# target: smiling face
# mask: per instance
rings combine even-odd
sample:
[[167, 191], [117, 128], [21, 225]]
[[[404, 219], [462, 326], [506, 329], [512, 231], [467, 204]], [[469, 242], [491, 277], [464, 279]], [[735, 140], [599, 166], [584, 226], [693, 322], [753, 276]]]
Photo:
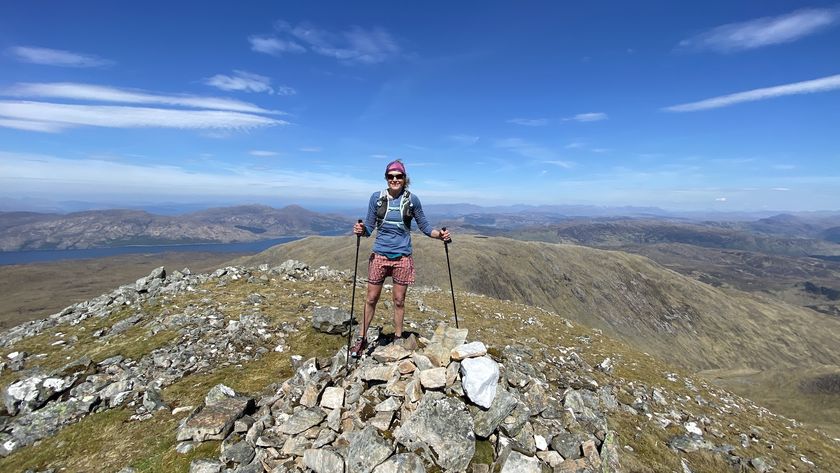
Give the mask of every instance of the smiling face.
[[404, 173], [394, 170], [387, 172], [385, 178], [387, 181], [389, 190], [394, 196], [401, 191], [405, 184], [406, 177]]

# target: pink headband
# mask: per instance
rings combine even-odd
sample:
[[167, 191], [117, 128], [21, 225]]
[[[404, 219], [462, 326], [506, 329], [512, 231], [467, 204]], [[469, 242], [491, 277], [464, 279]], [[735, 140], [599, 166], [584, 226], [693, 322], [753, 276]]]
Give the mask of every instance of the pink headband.
[[401, 162], [397, 161], [393, 161], [387, 165], [386, 168], [386, 174], [390, 171], [398, 171], [404, 174], [406, 174], [405, 166]]

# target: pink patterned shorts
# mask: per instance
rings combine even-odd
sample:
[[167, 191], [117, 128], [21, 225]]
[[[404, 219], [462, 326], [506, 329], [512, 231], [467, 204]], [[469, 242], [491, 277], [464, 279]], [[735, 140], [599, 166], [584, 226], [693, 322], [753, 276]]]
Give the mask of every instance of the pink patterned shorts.
[[368, 284], [379, 285], [383, 284], [386, 277], [391, 276], [395, 284], [404, 285], [408, 286], [414, 284], [415, 280], [415, 270], [412, 256], [404, 256], [396, 260], [389, 260], [387, 257], [372, 253], [369, 259], [368, 278]]

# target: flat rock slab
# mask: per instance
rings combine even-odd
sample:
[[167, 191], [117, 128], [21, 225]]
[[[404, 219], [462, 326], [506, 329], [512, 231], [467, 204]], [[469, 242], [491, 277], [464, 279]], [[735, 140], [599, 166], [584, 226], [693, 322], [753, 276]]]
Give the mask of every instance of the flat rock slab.
[[339, 409], [344, 406], [345, 390], [340, 387], [332, 387], [332, 386], [325, 389], [321, 399], [320, 406], [325, 408], [334, 409]]
[[465, 343], [468, 333], [468, 329], [460, 329], [448, 327], [441, 323], [434, 332], [431, 343], [439, 343], [450, 350]]
[[527, 456], [513, 450], [507, 458], [501, 470], [501, 473], [541, 473], [542, 469], [540, 460], [534, 457]]
[[411, 356], [412, 352], [399, 345], [391, 343], [391, 344], [377, 347], [372, 354], [372, 357], [378, 361], [384, 363], [391, 363]]
[[304, 451], [303, 460], [306, 467], [317, 473], [344, 473], [344, 461], [342, 457], [334, 451], [326, 449], [309, 449]]
[[366, 381], [389, 381], [394, 375], [396, 368], [393, 364], [386, 366], [373, 366], [364, 368], [361, 375], [361, 378]]
[[477, 341], [468, 343], [457, 346], [451, 350], [450, 355], [453, 360], [460, 361], [466, 359], [466, 358], [479, 357], [483, 356], [487, 354], [486, 346], [481, 341]]
[[393, 456], [383, 463], [376, 467], [373, 471], [373, 473], [427, 473], [420, 457], [413, 453], [402, 453]]
[[232, 429], [235, 421], [244, 415], [246, 411], [253, 407], [253, 399], [242, 397], [231, 397], [211, 405], [207, 405], [193, 415], [186, 419], [182, 426], [178, 429], [177, 436], [178, 441], [192, 440], [200, 442], [208, 440], [223, 440]]
[[347, 449], [346, 458], [346, 471], [356, 473], [369, 473], [373, 471], [375, 467], [382, 463], [392, 455], [393, 451], [393, 446], [379, 434], [373, 426], [368, 426], [353, 436]]
[[320, 407], [313, 407], [296, 413], [289, 418], [280, 428], [280, 432], [291, 435], [296, 435], [309, 429], [321, 423], [326, 418], [326, 414]]
[[485, 411], [475, 407], [470, 408], [473, 416], [475, 427], [474, 431], [477, 436], [485, 438], [489, 437], [514, 408], [517, 404], [517, 400], [513, 395], [506, 391], [498, 391], [489, 409]]
[[395, 433], [396, 440], [411, 451], [422, 450], [433, 461], [445, 470], [465, 471], [475, 452], [475, 435], [473, 431], [473, 420], [461, 399], [448, 397], [437, 391], [425, 395], [417, 408]]
[[446, 368], [440, 367], [422, 371], [420, 373], [420, 381], [424, 389], [438, 389], [444, 387], [446, 384]]

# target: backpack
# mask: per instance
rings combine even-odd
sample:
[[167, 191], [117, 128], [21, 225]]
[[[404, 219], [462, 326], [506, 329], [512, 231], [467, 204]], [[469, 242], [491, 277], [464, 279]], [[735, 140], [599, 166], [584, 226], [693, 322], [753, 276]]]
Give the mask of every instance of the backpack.
[[[411, 193], [406, 189], [404, 189], [400, 202], [400, 207], [403, 223], [409, 232], [411, 229], [411, 222], [414, 216], [414, 206], [411, 200]], [[388, 209], [388, 190], [382, 190], [376, 205], [376, 228], [379, 229], [384, 222]]]

